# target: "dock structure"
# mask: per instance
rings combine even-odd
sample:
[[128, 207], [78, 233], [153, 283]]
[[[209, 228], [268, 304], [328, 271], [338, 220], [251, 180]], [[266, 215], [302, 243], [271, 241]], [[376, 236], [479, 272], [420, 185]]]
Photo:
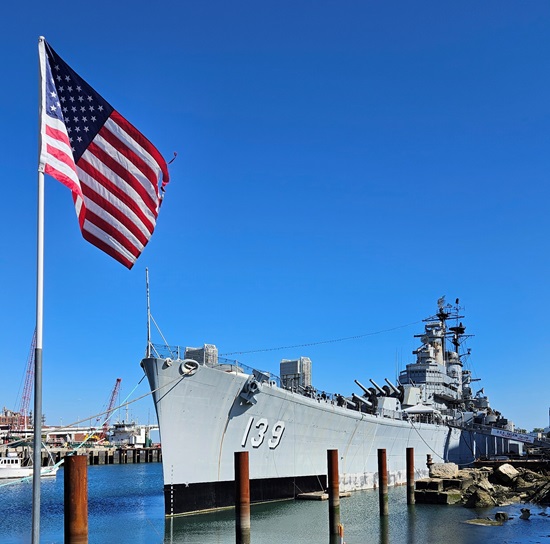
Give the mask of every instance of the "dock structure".
[[[310, 492], [297, 494], [295, 498], [298, 500], [302, 500], [323, 501], [329, 499], [329, 494], [324, 491], [313, 491], [315, 492]], [[347, 491], [339, 491], [339, 498], [345, 498], [351, 496], [351, 492]]]
[[[162, 452], [161, 448], [155, 447], [142, 447], [122, 448], [116, 447], [106, 448], [95, 447], [91, 448], [81, 448], [78, 452], [79, 455], [86, 456], [88, 466], [122, 464], [153, 463], [162, 462]], [[51, 457], [57, 463], [67, 456], [72, 454], [72, 450], [65, 448], [54, 448], [49, 450], [49, 452], [42, 451], [42, 466], [47, 466], [51, 461]]]
[[539, 448], [547, 451], [550, 450], [550, 437], [543, 436], [542, 433], [535, 437], [532, 433], [519, 432], [506, 430], [492, 425], [484, 425], [471, 422], [461, 424], [457, 423], [448, 423], [449, 426], [463, 431], [468, 431], [480, 435], [504, 438], [513, 441], [522, 443], [533, 448]]

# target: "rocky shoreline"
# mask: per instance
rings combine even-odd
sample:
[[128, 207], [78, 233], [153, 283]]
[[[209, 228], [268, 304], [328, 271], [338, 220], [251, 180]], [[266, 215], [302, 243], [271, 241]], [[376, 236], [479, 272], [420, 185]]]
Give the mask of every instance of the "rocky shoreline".
[[524, 468], [516, 468], [511, 464], [503, 464], [497, 467], [487, 467], [459, 469], [457, 465], [452, 463], [435, 463], [429, 465], [429, 478], [422, 479], [415, 481], [415, 502], [421, 504], [458, 504], [468, 508], [486, 508], [511, 504], [520, 502], [525, 503], [546, 505], [550, 504], [550, 467], [537, 472]]

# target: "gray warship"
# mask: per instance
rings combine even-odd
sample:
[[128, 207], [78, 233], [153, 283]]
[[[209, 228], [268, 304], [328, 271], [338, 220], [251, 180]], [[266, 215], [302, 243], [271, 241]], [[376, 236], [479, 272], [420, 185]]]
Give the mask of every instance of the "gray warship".
[[414, 448], [416, 477], [425, 477], [427, 454], [436, 462], [454, 462], [460, 465], [471, 464], [476, 457], [506, 454], [515, 433], [513, 424], [491, 408], [483, 389], [474, 392], [471, 371], [464, 368], [470, 351], [461, 349], [467, 336], [458, 299], [453, 306], [440, 298], [436, 314], [424, 320], [424, 333], [416, 335], [421, 345], [413, 353], [417, 359], [400, 372], [394, 383], [388, 378], [382, 386], [370, 378], [368, 386], [355, 379], [357, 391], [348, 396], [318, 390], [312, 385], [311, 360], [307, 357], [280, 361], [280, 376], [248, 367], [236, 361], [220, 358], [215, 345], [209, 344], [196, 348], [152, 344], [148, 339], [146, 356], [140, 363], [148, 378], [158, 418], [163, 454], [165, 514], [171, 516], [224, 508], [234, 504], [234, 452], [249, 451], [251, 501], [260, 502], [292, 498], [300, 493], [324, 490], [327, 484], [327, 449], [339, 449], [340, 488], [348, 492], [377, 486], [377, 449], [386, 448], [390, 486], [406, 482], [406, 448]]

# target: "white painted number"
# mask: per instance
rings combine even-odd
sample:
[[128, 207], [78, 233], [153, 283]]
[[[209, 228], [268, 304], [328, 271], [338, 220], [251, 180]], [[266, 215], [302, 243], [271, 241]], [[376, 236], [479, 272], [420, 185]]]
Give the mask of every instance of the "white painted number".
[[268, 442], [269, 448], [274, 450], [278, 446], [282, 437], [285, 427], [284, 421], [278, 421], [273, 428], [272, 437]]
[[268, 422], [266, 418], [261, 418], [256, 424], [255, 426], [258, 430], [258, 437], [251, 437], [251, 443], [254, 448], [259, 447], [263, 442], [265, 434], [268, 428]]
[[254, 420], [254, 418], [252, 417], [250, 417], [244, 433], [242, 438], [241, 445], [243, 447], [245, 447], [248, 437], [248, 435], [250, 431], [250, 429]]
[[[264, 418], [260, 418], [254, 426], [257, 430], [257, 432], [250, 440], [252, 447], [259, 448], [263, 442], [269, 427], [268, 419]], [[285, 427], [284, 421], [279, 420], [274, 424], [271, 436], [267, 442], [270, 449], [275, 449], [279, 445], [283, 435]], [[254, 423], [254, 417], [250, 417], [243, 434], [241, 442], [242, 448], [246, 447], [251, 429]]]

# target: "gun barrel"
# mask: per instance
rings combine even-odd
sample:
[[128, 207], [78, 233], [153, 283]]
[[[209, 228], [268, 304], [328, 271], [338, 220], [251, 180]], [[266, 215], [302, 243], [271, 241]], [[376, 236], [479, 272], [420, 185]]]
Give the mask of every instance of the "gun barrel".
[[367, 406], [372, 407], [372, 403], [366, 399], [357, 395], [353, 393], [352, 395], [353, 399], [362, 403], [366, 405]]
[[385, 380], [386, 382], [394, 392], [399, 395], [400, 393], [399, 389], [389, 380], [386, 377]]
[[374, 380], [370, 379], [369, 380], [373, 385], [382, 395], [386, 396], [386, 393]]
[[357, 385], [367, 394], [370, 395], [370, 391], [362, 384], [357, 380], [354, 380]]

